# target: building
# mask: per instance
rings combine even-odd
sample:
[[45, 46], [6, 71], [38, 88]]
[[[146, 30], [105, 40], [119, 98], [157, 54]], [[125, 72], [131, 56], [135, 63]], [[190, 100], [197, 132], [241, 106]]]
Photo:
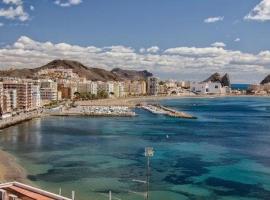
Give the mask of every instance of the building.
[[96, 82], [88, 81], [84, 81], [82, 82], [78, 82], [77, 85], [77, 92], [82, 93], [88, 93], [92, 94], [97, 95], [97, 84]]
[[9, 92], [11, 105], [12, 110], [15, 110], [17, 107], [17, 90], [15, 89], [8, 89], [10, 90], [6, 90]]
[[216, 94], [220, 95], [228, 93], [230, 93], [230, 88], [227, 86], [221, 86], [223, 85], [219, 82], [199, 82], [201, 83], [195, 82], [191, 82], [190, 88], [191, 92], [193, 92], [197, 94], [203, 94], [201, 95], [212, 94]]
[[147, 93], [150, 95], [157, 95], [159, 90], [159, 78], [153, 77], [148, 77], [147, 82]]
[[[62, 197], [64, 196], [59, 195], [43, 190], [27, 185], [17, 182], [10, 182], [8, 183], [4, 183], [0, 184], [0, 199], [3, 200], [71, 200], [70, 198]], [[74, 200], [75, 198], [75, 193], [71, 192], [72, 195], [72, 200]]]
[[113, 92], [115, 97], [120, 98], [118, 97], [123, 97], [124, 95], [124, 84], [121, 82], [114, 82], [114, 88], [113, 86], [114, 91], [115, 92]]
[[30, 110], [33, 108], [32, 101], [32, 88], [33, 84], [34, 83], [22, 80], [20, 81], [11, 81], [5, 82], [3, 83], [4, 87], [4, 89], [9, 91], [12, 90], [16, 90], [17, 102], [17, 108], [23, 110]]
[[41, 80], [40, 83], [40, 92], [41, 100], [44, 101], [56, 101], [57, 99], [57, 83], [51, 80]]
[[33, 85], [32, 88], [32, 100], [33, 108], [40, 108], [41, 106], [41, 101], [40, 86], [38, 85]]

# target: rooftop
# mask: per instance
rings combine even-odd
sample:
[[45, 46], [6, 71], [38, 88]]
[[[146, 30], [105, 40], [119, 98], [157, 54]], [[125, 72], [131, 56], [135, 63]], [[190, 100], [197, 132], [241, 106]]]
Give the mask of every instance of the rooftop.
[[68, 198], [55, 194], [27, 185], [17, 182], [8, 182], [10, 183], [6, 183], [0, 184], [0, 199], [7, 200], [11, 199], [14, 200], [70, 200], [72, 199]]

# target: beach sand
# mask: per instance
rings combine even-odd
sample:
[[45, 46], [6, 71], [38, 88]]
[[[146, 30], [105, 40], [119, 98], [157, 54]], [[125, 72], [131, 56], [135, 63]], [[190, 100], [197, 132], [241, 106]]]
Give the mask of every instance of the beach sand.
[[3, 182], [16, 181], [24, 183], [28, 183], [25, 170], [20, 166], [16, 160], [16, 158], [10, 154], [2, 150], [0, 150], [0, 182]]

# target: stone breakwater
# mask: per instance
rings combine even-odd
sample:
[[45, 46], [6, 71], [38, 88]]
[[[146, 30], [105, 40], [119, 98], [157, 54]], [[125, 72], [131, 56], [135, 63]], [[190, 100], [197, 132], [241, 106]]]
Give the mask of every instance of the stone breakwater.
[[131, 117], [136, 116], [136, 113], [132, 111], [132, 110], [125, 106], [76, 106], [78, 107], [64, 108], [60, 108], [56, 110], [52, 111], [51, 111], [48, 113], [47, 114], [54, 116], [117, 116], [122, 117], [120, 116], [127, 117]]
[[147, 105], [143, 105], [140, 107], [152, 113], [157, 114], [161, 114], [166, 115], [172, 117], [182, 118], [191, 119], [195, 119], [197, 118], [193, 116], [184, 112], [177, 111], [167, 107], [159, 105], [158, 104], [154, 105], [149, 104]]

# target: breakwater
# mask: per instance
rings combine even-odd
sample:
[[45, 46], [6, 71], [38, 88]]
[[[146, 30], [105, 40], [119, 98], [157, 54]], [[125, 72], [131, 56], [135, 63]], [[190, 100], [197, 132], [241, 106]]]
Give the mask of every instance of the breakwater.
[[166, 115], [171, 117], [182, 118], [191, 119], [195, 119], [197, 118], [193, 116], [184, 112], [178, 111], [175, 110], [158, 104], [153, 105], [151, 104], [146, 104], [148, 105], [143, 105], [140, 107], [152, 113], [157, 114], [161, 114]]

